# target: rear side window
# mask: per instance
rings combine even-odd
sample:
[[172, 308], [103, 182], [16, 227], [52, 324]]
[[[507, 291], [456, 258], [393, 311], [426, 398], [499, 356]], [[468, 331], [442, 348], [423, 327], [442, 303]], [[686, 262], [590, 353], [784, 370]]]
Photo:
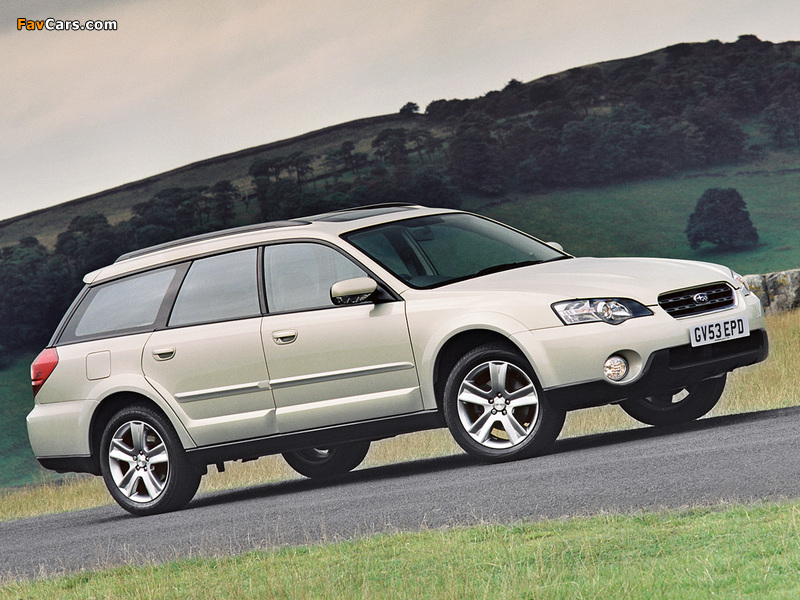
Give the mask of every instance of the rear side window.
[[145, 331], [153, 327], [166, 294], [177, 273], [176, 268], [165, 268], [103, 284], [90, 288], [77, 310], [67, 325], [61, 337], [61, 342], [67, 342], [109, 335]]
[[257, 261], [257, 249], [253, 248], [197, 260], [193, 262], [182, 284], [169, 320], [169, 326], [179, 326], [237, 319], [261, 315], [257, 281], [258, 272]]

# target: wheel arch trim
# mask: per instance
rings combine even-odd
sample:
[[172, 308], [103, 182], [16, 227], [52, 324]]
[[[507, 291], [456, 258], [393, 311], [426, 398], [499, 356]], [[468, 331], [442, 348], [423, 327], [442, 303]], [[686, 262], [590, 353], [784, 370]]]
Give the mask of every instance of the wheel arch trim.
[[192, 448], [196, 446], [194, 441], [175, 412], [166, 400], [156, 392], [145, 378], [133, 375], [106, 380], [107, 384], [93, 390], [94, 402], [95, 406], [92, 412], [88, 430], [89, 446], [93, 459], [97, 460], [97, 452], [105, 423], [120, 409], [125, 406], [138, 403], [153, 407], [163, 414], [173, 427], [181, 443], [185, 449]]
[[[517, 320], [505, 314], [492, 312], [462, 314], [445, 322], [427, 337], [427, 341], [417, 358], [424, 405], [426, 409], [439, 408], [448, 364], [452, 367], [461, 355], [476, 346], [489, 341], [503, 341], [522, 353], [533, 369], [537, 377], [541, 381], [538, 369], [530, 354], [518, 338], [519, 334], [526, 331], [525, 327]], [[460, 343], [465, 343], [465, 347], [455, 351]]]

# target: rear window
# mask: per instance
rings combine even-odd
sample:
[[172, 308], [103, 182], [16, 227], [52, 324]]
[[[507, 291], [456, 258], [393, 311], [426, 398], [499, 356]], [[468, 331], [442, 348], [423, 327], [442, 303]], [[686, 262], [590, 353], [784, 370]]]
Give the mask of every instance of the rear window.
[[90, 288], [64, 330], [60, 342], [67, 342], [119, 334], [145, 331], [154, 325], [167, 292], [176, 276], [177, 268], [169, 267], [100, 285]]

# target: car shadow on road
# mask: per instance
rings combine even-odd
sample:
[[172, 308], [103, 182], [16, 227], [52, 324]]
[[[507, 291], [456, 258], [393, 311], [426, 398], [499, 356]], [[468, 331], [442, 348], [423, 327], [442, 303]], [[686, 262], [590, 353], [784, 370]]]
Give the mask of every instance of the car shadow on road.
[[[207, 507], [275, 496], [283, 496], [374, 481], [394, 480], [445, 471], [463, 470], [485, 467], [486, 463], [464, 454], [448, 456], [363, 468], [344, 475], [323, 480], [300, 479], [268, 483], [249, 487], [201, 494], [193, 500], [188, 509]], [[641, 440], [724, 427], [766, 419], [777, 419], [787, 414], [800, 412], [800, 407], [787, 408], [706, 418], [687, 424], [663, 427], [650, 427], [588, 435], [557, 440], [548, 454], [553, 455], [588, 449], [629, 443]]]
[[[314, 480], [302, 478], [273, 482], [241, 488], [199, 494], [185, 510], [201, 509], [222, 505], [228, 505], [271, 497], [283, 497], [328, 489], [332, 491], [343, 486], [356, 485], [367, 482], [389, 481], [444, 472], [491, 467], [488, 463], [476, 459], [466, 454], [447, 456], [362, 468], [341, 476], [323, 480]], [[682, 425], [662, 427], [649, 427], [587, 435], [556, 440], [548, 455], [556, 455], [596, 448], [632, 443], [637, 441], [737, 425], [767, 419], [778, 419], [800, 412], [800, 407], [787, 408], [706, 418]], [[110, 508], [97, 517], [102, 521], [135, 518], [121, 511], [113, 514], [107, 512]]]
[[197, 496], [186, 509], [190, 509], [275, 496], [283, 496], [314, 491], [322, 489], [353, 485], [373, 481], [383, 481], [472, 467], [485, 464], [465, 454], [454, 455], [362, 468], [346, 474], [326, 479], [295, 479], [268, 483], [245, 488], [206, 493]]

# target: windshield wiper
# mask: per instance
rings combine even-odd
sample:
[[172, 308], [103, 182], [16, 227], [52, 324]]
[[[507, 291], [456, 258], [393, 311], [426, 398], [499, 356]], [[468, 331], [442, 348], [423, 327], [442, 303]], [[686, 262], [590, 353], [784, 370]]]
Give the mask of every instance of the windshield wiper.
[[538, 260], [528, 260], [526, 261], [515, 262], [509, 263], [505, 263], [485, 268], [477, 272], [474, 276], [476, 277], [498, 272], [531, 265], [539, 264], [544, 261]]
[[557, 261], [571, 259], [575, 257], [567, 255], [561, 255], [563, 256], [558, 256], [554, 258], [545, 260], [546, 261], [539, 261], [541, 262], [545, 262], [545, 263], [549, 262], [553, 262]]

